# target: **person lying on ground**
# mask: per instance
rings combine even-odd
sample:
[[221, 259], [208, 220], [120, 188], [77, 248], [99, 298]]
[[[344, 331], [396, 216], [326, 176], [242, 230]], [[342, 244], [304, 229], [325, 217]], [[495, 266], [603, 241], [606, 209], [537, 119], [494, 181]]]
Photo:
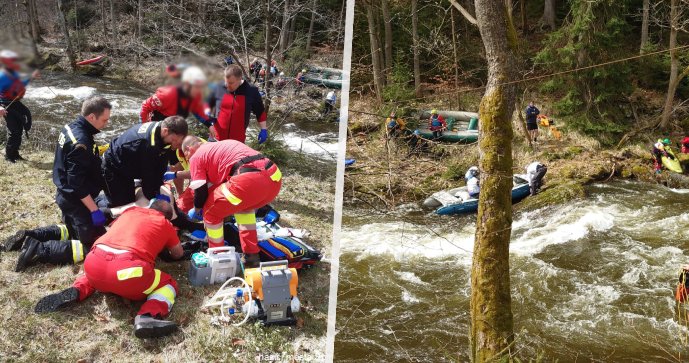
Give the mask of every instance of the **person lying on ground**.
[[177, 283], [170, 275], [155, 268], [155, 258], [166, 249], [174, 260], [181, 258], [184, 253], [175, 229], [169, 221], [172, 214], [172, 206], [164, 200], [154, 200], [149, 208], [133, 207], [128, 209], [113, 223], [108, 232], [97, 240], [85, 260], [83, 273], [79, 275], [70, 288], [44, 297], [35, 306], [35, 313], [53, 312], [77, 302], [81, 302], [97, 291], [114, 294], [133, 301], [146, 300], [139, 310], [134, 321], [134, 334], [139, 338], [149, 338], [165, 336], [177, 331], [177, 325], [173, 322], [163, 320], [169, 313], [179, 292]]
[[103, 187], [100, 156], [93, 137], [108, 125], [112, 106], [104, 97], [96, 96], [86, 99], [82, 104], [81, 115], [77, 116], [76, 120], [64, 126], [59, 134], [53, 166], [53, 182], [57, 189], [55, 201], [62, 213], [63, 225], [55, 225], [29, 230], [21, 230], [5, 241], [4, 248], [9, 251], [21, 250], [15, 269], [18, 273], [36, 262], [58, 264], [80, 263], [84, 258], [84, 251], [88, 251], [96, 239], [105, 233], [104, 225], [107, 220], [95, 201]]

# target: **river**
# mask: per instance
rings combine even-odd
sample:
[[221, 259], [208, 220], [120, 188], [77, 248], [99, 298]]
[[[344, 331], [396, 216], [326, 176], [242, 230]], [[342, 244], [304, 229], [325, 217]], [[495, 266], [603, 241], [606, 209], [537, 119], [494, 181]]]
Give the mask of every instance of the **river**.
[[[545, 361], [616, 361], [637, 362], [686, 360], [689, 356], [687, 319], [678, 319], [678, 310], [673, 295], [680, 264], [689, 263], [685, 253], [689, 248], [689, 190], [670, 189], [662, 186], [620, 181], [587, 187], [589, 197], [566, 204], [514, 215], [511, 245], [512, 308], [519, 357], [534, 358], [541, 354]], [[342, 362], [469, 361], [469, 341], [470, 268], [476, 216], [438, 217], [408, 206], [400, 212], [388, 215], [374, 215], [358, 210], [349, 210], [343, 222], [342, 246], [337, 317], [338, 329], [335, 350], [336, 360]]]
[[[104, 142], [111, 139], [132, 125], [138, 123], [141, 103], [153, 93], [139, 85], [126, 81], [104, 78], [96, 78], [70, 74], [45, 72], [41, 78], [33, 81], [28, 88], [23, 101], [32, 111], [36, 131], [31, 134], [38, 135], [27, 142], [33, 145], [52, 149], [60, 127], [73, 120], [79, 112], [81, 103], [87, 97], [97, 94], [106, 97], [113, 105], [111, 121], [107, 128], [96, 137]], [[291, 150], [302, 153], [316, 161], [321, 161], [329, 165], [334, 176], [334, 163], [337, 147], [337, 124], [316, 121], [294, 121], [288, 118], [280, 118], [278, 128], [271, 128], [272, 137], [282, 141]], [[276, 97], [273, 107], [277, 107], [281, 102], [289, 105], [290, 99], [286, 97]], [[254, 138], [256, 134], [256, 123], [252, 120], [248, 138]], [[195, 118], [189, 117], [188, 122], [196, 122]]]

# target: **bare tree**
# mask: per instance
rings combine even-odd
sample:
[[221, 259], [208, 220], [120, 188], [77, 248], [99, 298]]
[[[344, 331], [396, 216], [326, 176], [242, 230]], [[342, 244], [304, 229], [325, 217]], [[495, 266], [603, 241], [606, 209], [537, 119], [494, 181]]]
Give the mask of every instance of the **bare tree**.
[[384, 25], [384, 44], [385, 66], [385, 72], [388, 82], [392, 81], [391, 80], [393, 63], [392, 46], [392, 41], [393, 37], [392, 26], [391, 21], [392, 23], [389, 7], [388, 0], [382, 0], [381, 3]]
[[487, 86], [480, 105], [479, 163], [481, 191], [479, 202], [471, 276], [471, 356], [473, 362], [494, 362], [509, 357], [513, 340], [513, 318], [511, 310], [509, 252], [512, 218], [511, 189], [512, 185], [512, 144], [513, 134], [511, 117], [514, 106], [514, 85], [507, 83], [515, 77], [511, 63], [513, 54], [508, 37], [508, 19], [503, 0], [475, 0], [476, 18], [486, 53], [488, 76]]
[[650, 0], [643, 0], [642, 21], [641, 35], [640, 54], [643, 54], [648, 42], [649, 32], [648, 34], [649, 26], [650, 4]]
[[529, 30], [528, 25], [528, 18], [526, 12], [526, 6], [527, 0], [520, 0], [520, 15], [521, 19], [522, 33], [523, 35], [527, 35]]
[[[454, 77], [455, 89], [458, 90], [459, 88], [459, 72], [458, 53], [457, 34], [456, 36], [457, 31], [455, 25], [455, 17], [454, 13], [455, 11], [452, 6], [450, 9], [452, 32], [453, 58], [454, 62], [453, 64], [454, 72]], [[460, 106], [460, 94], [458, 91], [456, 100], [458, 109]]]
[[421, 97], [421, 85], [420, 62], [419, 46], [418, 23], [418, 8], [417, 4], [418, 0], [411, 0], [412, 24], [412, 37], [413, 59], [414, 87], [416, 97]]
[[378, 41], [379, 36], [375, 18], [372, 0], [367, 0], [363, 3], [365, 4], [367, 17], [369, 28], [369, 36], [370, 42], [374, 84], [376, 96], [380, 102], [382, 99], [383, 84], [382, 79], [382, 68], [380, 62], [381, 58], [380, 53], [380, 47]]
[[76, 70], [76, 62], [74, 52], [71, 43], [68, 29], [65, 17], [63, 10], [63, 0], [57, 0], [58, 20], [60, 24], [60, 27], [62, 31], [64, 40], [66, 44], [66, 51], [70, 65], [73, 71]]
[[144, 0], [138, 0], [137, 15], [137, 34], [139, 39], [143, 38], [142, 37], [142, 35], [144, 12]]
[[311, 53], [311, 45], [314, 28], [316, 18], [317, 10], [317, 0], [312, 0], [311, 9], [311, 17], [309, 25], [309, 29], [307, 34], [306, 49], [307, 53]]
[[38, 14], [36, 8], [35, 0], [24, 0], [23, 4], [24, 4], [28, 18], [29, 26], [29, 33], [31, 41], [31, 46], [34, 58], [39, 61], [40, 55], [37, 44], [40, 40], [40, 29], [39, 25]]
[[289, 39], [289, 33], [288, 35], [289, 30], [290, 12], [290, 4], [289, 0], [284, 0], [284, 10], [282, 16], [282, 25], [280, 35], [280, 42], [279, 51], [284, 57], [284, 53], [287, 47]]
[[679, 62], [676, 49], [677, 43], [677, 36], [680, 18], [680, 12], [678, 12], [678, 0], [671, 0], [670, 5], [670, 29], [669, 46], [671, 62], [671, 65], [669, 81], [665, 104], [661, 118], [660, 127], [664, 129], [668, 128], [674, 101], [674, 97], [678, 83], [678, 64]]

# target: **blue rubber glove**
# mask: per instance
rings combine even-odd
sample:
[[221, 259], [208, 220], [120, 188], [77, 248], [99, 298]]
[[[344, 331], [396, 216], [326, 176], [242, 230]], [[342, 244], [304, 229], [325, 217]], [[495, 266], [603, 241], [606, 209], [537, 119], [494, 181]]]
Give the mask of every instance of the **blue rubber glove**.
[[170, 171], [164, 173], [163, 180], [165, 182], [170, 181], [176, 179], [176, 172]]
[[98, 210], [91, 212], [91, 216], [92, 222], [94, 226], [101, 226], [105, 225], [106, 219], [106, 218], [103, 212], [99, 209]]
[[157, 194], [154, 198], [154, 199], [166, 201], [166, 202], [171, 203], [171, 200], [169, 196], [161, 194]]
[[268, 135], [267, 129], [261, 129], [260, 133], [259, 131], [258, 140], [259, 144], [261, 144], [267, 141]]
[[201, 210], [198, 211], [200, 212], [196, 212], [196, 209], [191, 209], [188, 214], [188, 215], [191, 220], [195, 220], [199, 221], [203, 220], [203, 211]]

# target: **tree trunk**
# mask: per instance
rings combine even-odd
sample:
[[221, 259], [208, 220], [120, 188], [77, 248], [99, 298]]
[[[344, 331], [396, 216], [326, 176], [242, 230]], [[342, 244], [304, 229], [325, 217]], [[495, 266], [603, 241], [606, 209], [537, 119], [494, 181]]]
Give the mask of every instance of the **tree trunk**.
[[[450, 8], [451, 17], [452, 35], [453, 50], [454, 68], [454, 76], [455, 90], [459, 90], [459, 79], [458, 48], [456, 30], [455, 23], [454, 8]], [[457, 92], [456, 97], [456, 105], [457, 109], [460, 109], [461, 98], [459, 92]]]
[[314, 27], [317, 11], [316, 12], [317, 6], [317, 0], [313, 0], [311, 6], [311, 16], [308, 33], [307, 32], [306, 49], [307, 53], [310, 54], [311, 52], [311, 46], [312, 38]]
[[418, 17], [417, 0], [411, 0], [412, 22], [412, 38], [413, 42], [412, 46], [413, 50], [413, 59], [414, 87], [416, 97], [421, 97], [421, 83], [420, 64], [419, 47], [418, 24]]
[[144, 8], [144, 0], [138, 0], [138, 9], [137, 30], [137, 35], [140, 40], [142, 37], [142, 31], [143, 23], [144, 11], [143, 6]]
[[[295, 13], [292, 17], [290, 23], [288, 42], [286, 49], [289, 49], [293, 43], [295, 38], [296, 30], [297, 19], [299, 14]], [[296, 0], [295, 2], [295, 9], [296, 7]]]
[[108, 35], [107, 32], [107, 25], [106, 27], [107, 22], [106, 19], [105, 0], [99, 0], [100, 10], [100, 14], [102, 26], [103, 35], [103, 39], [106, 40]]
[[112, 39], [111, 37], [112, 44], [112, 48], [116, 48], [113, 46], [117, 43], [116, 41], [118, 34], [115, 17], [114, 0], [110, 0], [110, 17], [111, 25]]
[[382, 68], [380, 62], [381, 58], [380, 53], [380, 47], [378, 41], [378, 30], [377, 30], [373, 7], [372, 0], [367, 0], [365, 3], [367, 18], [369, 25], [369, 33], [373, 71], [373, 75], [375, 91], [378, 101], [382, 101], [383, 82], [382, 81]]
[[385, 66], [385, 72], [388, 83], [392, 81], [393, 56], [392, 47], [392, 41], [393, 37], [391, 21], [391, 16], [390, 14], [388, 0], [382, 0], [381, 3], [384, 25], [384, 44]]
[[556, 5], [556, 0], [545, 0], [544, 5], [544, 12], [541, 20], [545, 24], [552, 30], [556, 30], [556, 15], [555, 11]]
[[645, 48], [648, 42], [649, 19], [650, 11], [650, 0], [644, 0], [643, 3], [642, 24], [641, 35], [640, 54], [644, 54]]
[[523, 35], [527, 35], [529, 30], [528, 25], [528, 18], [526, 12], [526, 4], [527, 0], [521, 0], [520, 3], [520, 15], [521, 19], [522, 33]]
[[37, 44], [39, 42], [40, 36], [36, 7], [35, 0], [25, 0], [23, 3], [26, 9], [27, 16], [29, 21], [29, 33], [31, 40], [31, 45], [33, 56], [36, 61], [40, 61], [40, 55]]
[[280, 54], [284, 57], [284, 53], [287, 47], [289, 37], [288, 32], [289, 34], [290, 6], [290, 0], [284, 0], [284, 8], [282, 16], [282, 26], [280, 32], [280, 37], [279, 50]]
[[265, 41], [265, 52], [267, 69], [266, 70], [264, 80], [264, 87], [266, 94], [265, 101], [265, 111], [267, 114], [271, 104], [270, 97], [270, 87], [268, 87], [268, 83], [270, 76], [270, 69], [272, 61], [271, 41], [272, 39], [272, 24], [270, 4], [270, 0], [264, 0], [265, 12], [264, 19]]
[[479, 162], [481, 191], [479, 202], [471, 275], [471, 354], [473, 362], [506, 361], [510, 354], [513, 340], [513, 318], [511, 310], [509, 252], [512, 218], [511, 190], [512, 186], [512, 146], [513, 132], [511, 118], [515, 100], [514, 85], [504, 84], [514, 79], [514, 71], [511, 64], [514, 57], [508, 37], [507, 16], [503, 0], [475, 0], [476, 15], [479, 29], [485, 47], [488, 70], [488, 79], [485, 93], [480, 104]]
[[66, 51], [69, 62], [72, 69], [74, 72], [76, 69], [76, 64], [74, 52], [72, 47], [65, 17], [63, 10], [63, 0], [57, 0], [58, 14], [58, 20], [63, 34], [64, 40], [66, 44]]
[[677, 51], [675, 50], [677, 42], [677, 33], [679, 21], [677, 0], [671, 0], [671, 5], [670, 23], [671, 21], [670, 32], [669, 47], [670, 51], [671, 63], [670, 76], [667, 95], [661, 119], [660, 127], [664, 129], [668, 128], [674, 101], [674, 97], [678, 83], [677, 81], [678, 77], [678, 62]]

